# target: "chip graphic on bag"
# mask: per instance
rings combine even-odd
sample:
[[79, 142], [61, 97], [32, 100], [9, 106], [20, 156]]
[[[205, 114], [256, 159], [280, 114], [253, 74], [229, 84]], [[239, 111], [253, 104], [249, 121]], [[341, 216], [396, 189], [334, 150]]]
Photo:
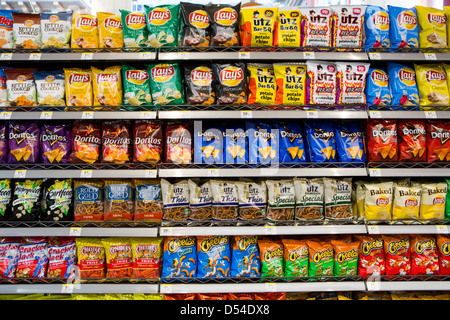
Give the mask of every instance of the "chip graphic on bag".
[[395, 162], [398, 161], [398, 154], [397, 125], [396, 120], [370, 120], [367, 124], [367, 134], [368, 142], [367, 146], [368, 152], [368, 162], [384, 162], [391, 161]]
[[216, 95], [218, 104], [246, 104], [247, 102], [246, 68], [244, 63], [236, 63], [212, 64], [214, 74]]
[[124, 91], [123, 100], [123, 104], [126, 105], [136, 106], [141, 105], [147, 105], [151, 104], [152, 100], [149, 83], [149, 77], [148, 73], [146, 69], [137, 69], [129, 65], [124, 64], [122, 67], [123, 91]]
[[134, 150], [133, 155], [133, 162], [158, 163], [162, 161], [163, 151], [163, 132], [162, 123], [158, 121], [142, 120], [135, 122], [133, 126], [133, 135], [134, 141], [133, 146]]
[[91, 78], [91, 72], [89, 69], [69, 68], [64, 68], [65, 81], [66, 99], [66, 105], [79, 107], [84, 106], [93, 106], [93, 94]]
[[420, 102], [419, 93], [416, 81], [416, 75], [414, 69], [406, 65], [395, 63], [388, 62], [387, 65], [388, 65], [387, 69], [389, 78], [389, 85], [392, 97], [392, 106], [409, 106], [414, 105], [418, 106]]
[[194, 278], [197, 274], [197, 241], [196, 237], [187, 236], [185, 237], [164, 237], [163, 256], [163, 262], [161, 278]]
[[280, 141], [279, 145], [280, 151], [280, 163], [291, 163], [306, 162], [305, 148], [304, 143], [303, 135], [301, 126], [299, 124], [292, 122], [278, 122], [274, 125], [279, 131], [279, 137]]
[[299, 47], [301, 42], [301, 14], [299, 9], [294, 7], [279, 7], [278, 10], [277, 28], [274, 29], [274, 46], [283, 47]]
[[240, 33], [241, 45], [244, 47], [270, 47], [274, 45], [274, 33], [278, 23], [277, 19], [278, 15], [278, 7], [267, 7], [258, 5], [258, 6], [243, 7], [240, 11]]
[[64, 12], [48, 13], [40, 12], [41, 24], [41, 36], [42, 48], [69, 48], [71, 39], [72, 15], [72, 11], [62, 11]]
[[208, 14], [204, 5], [200, 4], [194, 4], [186, 2], [180, 2], [180, 7], [182, 18], [183, 24], [182, 31], [181, 46], [200, 47], [209, 47], [211, 39], [211, 19]]
[[315, 105], [319, 104], [332, 105], [336, 104], [337, 90], [337, 69], [335, 64], [323, 61], [313, 61], [307, 60], [307, 72], [308, 76], [307, 81], [307, 103]]
[[208, 64], [184, 64], [184, 81], [186, 88], [186, 99], [189, 105], [210, 105], [215, 103], [215, 92], [213, 87], [213, 83], [214, 79], [212, 67]]
[[249, 164], [258, 164], [279, 163], [279, 129], [273, 128], [271, 124], [265, 122], [251, 121], [246, 121], [245, 124], [248, 137], [249, 153]]
[[41, 18], [39, 13], [12, 12], [13, 22], [13, 48], [18, 49], [35, 49], [40, 48], [41, 44]]
[[72, 25], [71, 44], [71, 48], [99, 48], [99, 44], [98, 23], [97, 18], [95, 15], [79, 13], [74, 13], [72, 17]]
[[385, 70], [371, 67], [368, 72], [365, 89], [366, 98], [367, 104], [372, 105], [376, 105], [381, 106], [390, 105], [392, 99], [390, 90], [389, 85], [389, 78], [388, 74]]
[[102, 70], [95, 67], [91, 67], [92, 79], [93, 95], [94, 101], [93, 106], [120, 106], [123, 98], [122, 85], [121, 66], [112, 66], [106, 68]]
[[12, 49], [13, 47], [13, 21], [12, 12], [18, 12], [14, 10], [0, 10], [0, 48], [5, 49]]
[[364, 24], [365, 6], [354, 6], [351, 5], [347, 6], [332, 6], [333, 14], [333, 47], [342, 48], [361, 48], [363, 45], [363, 32]]
[[243, 124], [235, 124], [231, 125], [224, 126], [223, 135], [224, 139], [223, 146], [223, 163], [230, 164], [239, 164], [248, 163], [249, 159], [249, 150], [247, 137], [247, 133]]
[[148, 31], [146, 23], [146, 17], [144, 13], [127, 11], [128, 10], [120, 9], [122, 23], [124, 47], [129, 48], [143, 47], [147, 47], [148, 39]]
[[99, 37], [99, 48], [120, 48], [124, 47], [124, 43], [123, 30], [121, 16], [110, 13], [102, 12], [97, 12], [98, 29]]
[[164, 162], [167, 163], [185, 164], [193, 162], [193, 129], [191, 123], [179, 122], [167, 122], [165, 128], [165, 139], [164, 150], [165, 154], [164, 158]]
[[378, 6], [368, 5], [365, 10], [364, 20], [365, 40], [365, 48], [389, 48], [391, 44], [389, 36], [390, 26], [390, 17], [388, 11], [382, 7]]
[[363, 133], [360, 126], [358, 122], [344, 121], [340, 121], [335, 123], [335, 133], [337, 156], [337, 160], [341, 162], [365, 162], [365, 158], [363, 138]]
[[223, 157], [223, 135], [221, 127], [212, 123], [204, 126], [201, 121], [194, 121], [194, 163], [222, 163]]
[[180, 3], [175, 5], [162, 5], [151, 7], [147, 5], [144, 5], [146, 17], [146, 22], [148, 33], [148, 46], [154, 48], [159, 48], [163, 46], [179, 46], [180, 20]]
[[419, 36], [418, 25], [417, 12], [415, 7], [408, 8], [404, 8], [390, 5], [388, 5], [388, 10], [390, 22], [389, 36], [391, 41], [391, 46], [394, 48], [402, 48], [406, 49], [419, 47]]
[[399, 161], [409, 161], [426, 162], [427, 153], [426, 152], [427, 147], [426, 134], [426, 124], [424, 120], [399, 120], [397, 124], [398, 128], [398, 137]]
[[336, 62], [337, 72], [337, 95], [336, 104], [366, 104], [366, 97], [364, 93], [364, 89], [366, 84], [366, 78], [369, 68], [370, 64], [366, 63]]
[[443, 120], [428, 120], [426, 129], [427, 135], [427, 162], [432, 162], [443, 161], [447, 162], [450, 161], [450, 122]]
[[72, 131], [69, 125], [64, 123], [59, 125], [45, 124], [42, 125], [40, 137], [41, 141], [41, 153], [42, 163], [68, 163], [69, 157], [71, 152], [72, 142]]
[[248, 104], [274, 105], [276, 98], [276, 80], [273, 67], [271, 64], [247, 64], [248, 78], [248, 92], [249, 90], [248, 99]]
[[8, 136], [9, 144], [9, 148], [8, 163], [39, 163], [40, 147], [40, 129], [37, 123], [9, 122]]
[[318, 121], [305, 121], [304, 124], [307, 149], [309, 158], [311, 162], [332, 162], [336, 161], [336, 156], [335, 131], [333, 122]]
[[36, 85], [34, 80], [34, 76], [33, 72], [38, 70], [31, 68], [7, 68], [3, 69], [6, 77], [7, 99], [6, 105], [14, 107], [17, 106], [33, 106], [37, 105], [36, 89]]
[[241, 4], [239, 3], [233, 6], [225, 4], [216, 4], [208, 3], [205, 7], [210, 19], [211, 27], [211, 46], [224, 46], [226, 47], [239, 46], [239, 15]]
[[132, 142], [131, 138], [132, 136], [131, 132], [130, 123], [128, 120], [113, 120], [111, 121], [104, 121], [102, 124], [102, 154], [101, 161], [105, 163], [123, 163], [130, 162], [132, 149]]
[[54, 71], [38, 71], [33, 73], [36, 86], [37, 96], [37, 101], [39, 105], [58, 106], [65, 106], [65, 83], [64, 74], [63, 70], [58, 70]]
[[420, 99], [420, 106], [425, 107], [435, 105], [448, 105], [450, 100], [449, 90], [445, 71], [442, 65], [436, 64], [414, 64], [416, 79], [419, 91]]
[[432, 7], [416, 6], [417, 15], [419, 26], [419, 47], [424, 48], [443, 48], [447, 47], [447, 39], [446, 16], [444, 10], [437, 9]]
[[301, 46], [306, 47], [332, 47], [332, 27], [333, 21], [332, 19], [333, 11], [331, 8], [319, 7], [312, 7], [306, 8], [300, 7], [300, 10], [302, 17]]
[[182, 74], [178, 63], [164, 63], [160, 64], [151, 64], [147, 66], [150, 79], [150, 89], [152, 96], [153, 104], [158, 106], [167, 105], [183, 105], [185, 101], [182, 84]]
[[277, 89], [276, 93], [275, 104], [288, 106], [299, 105], [306, 105], [306, 81], [307, 73], [305, 64], [285, 63], [274, 63], [273, 66], [276, 81]]
[[100, 153], [102, 141], [101, 140], [101, 127], [99, 123], [95, 122], [75, 121], [72, 128], [72, 152], [69, 159], [69, 163], [88, 163], [92, 164], [100, 160]]

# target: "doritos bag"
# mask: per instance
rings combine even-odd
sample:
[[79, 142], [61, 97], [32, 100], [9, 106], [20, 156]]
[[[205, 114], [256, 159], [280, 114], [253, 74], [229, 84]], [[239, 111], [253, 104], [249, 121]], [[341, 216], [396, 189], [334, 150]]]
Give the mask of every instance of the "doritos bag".
[[270, 123], [255, 121], [246, 121], [245, 124], [248, 137], [249, 153], [249, 164], [258, 164], [279, 163], [279, 134], [278, 129], [274, 128]]
[[399, 161], [403, 161], [426, 162], [427, 153], [426, 152], [427, 147], [426, 134], [426, 122], [423, 120], [399, 120], [397, 124], [398, 128], [398, 137]]
[[203, 125], [196, 121], [194, 124], [194, 163], [222, 163], [223, 157], [223, 136], [222, 129], [219, 125], [211, 123]]
[[71, 152], [72, 142], [72, 130], [68, 124], [63, 123], [58, 125], [48, 124], [43, 124], [41, 130], [41, 151], [42, 163], [67, 163]]
[[418, 87], [417, 89], [416, 77], [414, 69], [402, 64], [387, 62], [387, 68], [389, 79], [389, 85], [392, 97], [392, 106], [403, 106], [416, 105], [418, 106], [420, 101]]
[[180, 18], [180, 4], [175, 5], [162, 5], [151, 7], [147, 5], [144, 5], [145, 9], [147, 26], [149, 40], [148, 42], [148, 46], [154, 48], [159, 48], [162, 46], [179, 46]]
[[40, 129], [37, 123], [9, 122], [9, 128], [8, 132], [9, 148], [8, 163], [38, 163], [40, 154]]
[[388, 48], [392, 45], [389, 38], [390, 22], [390, 18], [387, 10], [380, 6], [368, 5], [365, 10], [364, 22], [365, 38], [365, 48]]
[[411, 274], [416, 275], [422, 275], [439, 274], [438, 251], [436, 240], [435, 236], [430, 236], [418, 234], [413, 234], [410, 239], [411, 243]]
[[419, 36], [419, 48], [443, 48], [447, 47], [447, 37], [446, 18], [444, 10], [437, 9], [429, 7], [420, 6], [416, 6], [417, 14], [418, 21], [420, 29]]
[[446, 74], [442, 65], [436, 64], [414, 64], [415, 71], [416, 75], [416, 79], [419, 91], [420, 97], [420, 104], [422, 107], [434, 105], [448, 105], [450, 100], [449, 96], [449, 91], [446, 76]]
[[241, 8], [240, 13], [240, 31], [241, 45], [245, 47], [270, 47], [274, 45], [274, 31], [277, 27], [278, 7], [266, 7], [257, 5], [259, 6], [253, 6]]
[[428, 120], [426, 129], [427, 135], [427, 162], [450, 161], [450, 122], [443, 120]]
[[367, 142], [368, 158], [368, 162], [384, 162], [391, 161], [395, 162], [398, 161], [398, 155], [397, 148], [398, 150], [397, 135], [397, 125], [396, 120], [370, 120], [367, 124], [367, 134], [368, 144]]
[[248, 78], [248, 92], [249, 90], [248, 99], [248, 104], [273, 105], [275, 104], [276, 96], [276, 80], [273, 67], [271, 64], [255, 64], [247, 64]]
[[69, 159], [69, 163], [88, 163], [92, 164], [95, 162], [99, 161], [101, 146], [101, 127], [99, 123], [95, 122], [75, 121], [72, 128], [72, 139], [73, 143], [72, 148], [72, 152]]
[[0, 10], [0, 48], [5, 49], [11, 49], [13, 46], [13, 21], [12, 12], [16, 12], [18, 11], [8, 10]]
[[197, 253], [198, 261], [197, 278], [217, 278], [230, 277], [231, 257], [230, 236], [222, 236], [197, 236]]
[[336, 104], [337, 90], [337, 69], [335, 64], [323, 61], [313, 61], [307, 60], [307, 71], [308, 75], [307, 82], [307, 103], [310, 104], [315, 105], [319, 104], [332, 105]]
[[305, 138], [306, 136], [308, 154], [311, 162], [336, 162], [336, 151], [335, 126], [333, 122], [328, 122], [316, 120], [312, 121], [304, 121], [305, 129]]
[[411, 270], [410, 247], [410, 235], [382, 235], [383, 240], [384, 244], [384, 248], [386, 263], [386, 275], [405, 275], [410, 274]]
[[285, 121], [287, 122], [278, 122], [274, 124], [279, 131], [279, 138], [280, 142], [279, 146], [280, 150], [280, 163], [291, 163], [306, 162], [305, 148], [303, 135], [301, 126], [298, 123]]
[[185, 164], [193, 162], [193, 132], [191, 123], [175, 122], [167, 122], [165, 128], [165, 135], [164, 153], [165, 151], [164, 162], [169, 163]]
[[162, 123], [158, 121], [142, 120], [135, 122], [133, 126], [133, 137], [134, 141], [133, 146], [133, 162], [156, 163], [161, 162], [163, 154], [163, 132]]
[[369, 63], [336, 62], [337, 72], [337, 89], [338, 87], [337, 95], [336, 104], [366, 104], [366, 97], [364, 93], [364, 89], [366, 84], [366, 78], [369, 68]]
[[256, 235], [254, 236], [236, 236], [232, 237], [231, 271], [230, 276], [234, 278], [235, 277], [260, 277], [260, 260], [258, 244], [258, 236]]
[[209, 47], [211, 39], [211, 19], [205, 9], [205, 5], [201, 4], [196, 4], [185, 2], [180, 2], [180, 7], [183, 23], [181, 43], [181, 46], [200, 47]]
[[245, 127], [243, 124], [237, 124], [239, 123], [231, 125], [229, 124], [222, 126], [224, 127], [223, 134], [224, 139], [223, 148], [223, 154], [224, 158], [223, 163], [230, 164], [241, 164], [248, 163], [249, 159], [249, 151], [247, 135]]
[[223, 46], [228, 47], [240, 45], [239, 40], [239, 15], [241, 4], [239, 3], [233, 6], [225, 4], [214, 4], [210, 3], [206, 5], [206, 10], [211, 20], [211, 46]]
[[332, 47], [332, 26], [333, 22], [332, 18], [333, 10], [330, 8], [321, 7], [307, 8], [300, 7], [301, 16], [302, 16], [301, 46], [306, 47]]
[[293, 7], [278, 7], [278, 13], [277, 26], [274, 31], [274, 46], [283, 47], [299, 47], [301, 42], [301, 16], [299, 8]]
[[408, 8], [404, 8], [395, 6], [388, 5], [388, 10], [390, 22], [389, 36], [391, 41], [391, 48], [419, 48], [419, 36], [418, 25], [417, 12], [415, 7]]
[[342, 48], [359, 48], [363, 46], [363, 32], [364, 22], [365, 6], [348, 6], [332, 6], [333, 14], [333, 47]]
[[91, 78], [91, 73], [89, 69], [69, 68], [64, 68], [65, 81], [66, 99], [66, 106], [93, 106], [93, 96]]
[[8, 153], [9, 143], [9, 139], [8, 124], [6, 123], [0, 123], [0, 164], [2, 164], [7, 163]]
[[99, 46], [98, 24], [96, 16], [89, 14], [77, 13], [72, 14], [72, 25], [71, 44], [71, 48], [98, 48]]
[[285, 63], [274, 63], [273, 66], [276, 81], [277, 89], [276, 93], [275, 104], [288, 106], [299, 105], [306, 105], [306, 81], [307, 73], [305, 64]]
[[359, 122], [340, 121], [335, 123], [335, 133], [337, 156], [337, 160], [341, 162], [365, 162], [365, 157], [363, 137], [363, 133], [360, 126]]
[[389, 78], [388, 74], [385, 70], [378, 68], [374, 68], [370, 67], [368, 72], [366, 85], [365, 88], [366, 100], [368, 105], [377, 105], [381, 106], [390, 105], [392, 99], [389, 84]]
[[93, 90], [94, 106], [120, 106], [122, 102], [123, 95], [122, 90], [122, 85], [121, 66], [112, 66], [106, 68], [102, 70], [95, 67], [91, 67], [92, 79]]
[[121, 16], [115, 14], [103, 12], [97, 12], [98, 29], [99, 37], [99, 48], [120, 48], [124, 47], [124, 41], [122, 23]]
[[104, 121], [102, 124], [102, 154], [101, 161], [105, 163], [123, 163], [130, 162], [131, 158], [132, 146], [132, 141], [131, 139], [132, 135], [131, 131], [130, 122], [126, 120], [114, 120], [110, 121]]

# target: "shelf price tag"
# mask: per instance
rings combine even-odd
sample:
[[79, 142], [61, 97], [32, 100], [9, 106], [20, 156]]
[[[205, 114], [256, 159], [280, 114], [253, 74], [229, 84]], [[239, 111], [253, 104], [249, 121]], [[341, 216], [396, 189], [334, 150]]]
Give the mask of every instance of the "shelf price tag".
[[163, 294], [168, 294], [172, 293], [172, 285], [170, 284], [161, 284], [160, 287], [160, 292]]
[[304, 52], [303, 55], [304, 59], [308, 60], [308, 59], [312, 60], [315, 59], [315, 53], [313, 52]]
[[141, 111], [140, 114], [140, 119], [154, 119], [154, 112], [152, 111]]
[[381, 175], [381, 170], [378, 168], [373, 168], [369, 169], [369, 175], [375, 177], [380, 177]]
[[74, 289], [74, 285], [72, 284], [62, 284], [62, 286], [61, 293], [64, 294], [69, 294], [73, 293]]
[[40, 53], [30, 53], [29, 58], [29, 60], [32, 60], [37, 61], [41, 59], [41, 55], [43, 54]]
[[369, 234], [380, 234], [380, 231], [379, 226], [373, 225], [368, 225], [367, 228]]
[[81, 170], [80, 177], [81, 178], [92, 178], [93, 174], [93, 170]]
[[367, 290], [370, 291], [378, 291], [381, 289], [381, 285], [380, 278], [379, 276], [372, 276], [368, 278], [366, 282]]
[[80, 227], [71, 227], [69, 231], [69, 236], [81, 236], [81, 232], [82, 228]]
[[250, 59], [250, 52], [239, 52], [238, 58], [241, 59]]
[[189, 59], [190, 57], [190, 53], [188, 52], [179, 52], [178, 55], [180, 59]]
[[89, 52], [85, 53], [82, 53], [81, 56], [81, 60], [92, 60], [93, 58], [93, 53]]
[[369, 111], [369, 114], [370, 118], [375, 119], [375, 118], [380, 119], [381, 117], [381, 112], [379, 111]]
[[15, 170], [14, 174], [14, 178], [18, 179], [23, 178], [21, 179], [26, 178], [26, 171], [28, 170]]
[[381, 54], [376, 52], [370, 52], [369, 54], [370, 60], [381, 60]]
[[182, 111], [178, 111], [181, 113], [181, 117], [179, 118], [189, 118], [187, 119], [191, 118], [191, 111], [188, 111], [184, 110]]
[[82, 114], [82, 119], [93, 119], [94, 117], [94, 111], [83, 111]]
[[0, 56], [0, 60], [3, 61], [8, 61], [12, 60], [12, 55], [14, 54], [10, 53], [2, 53]]
[[51, 111], [43, 111], [42, 113], [41, 111], [40, 119], [43, 120], [48, 120], [52, 119], [53, 112]]
[[207, 176], [210, 177], [219, 177], [219, 169], [207, 169]]
[[318, 111], [316, 110], [309, 110], [305, 112], [307, 113], [306, 114], [307, 118], [312, 119], [317, 119], [318, 117]]
[[265, 292], [277, 292], [277, 284], [275, 283], [265, 283]]
[[138, 56], [138, 58], [142, 60], [153, 59], [153, 57], [154, 57], [152, 52], [140, 52]]
[[436, 233], [439, 234], [447, 234], [449, 233], [448, 226], [446, 225], [436, 225]]
[[3, 120], [10, 120], [11, 118], [12, 112], [1, 112], [0, 115], [0, 119]]
[[241, 118], [245, 118], [247, 119], [252, 118], [252, 111], [241, 111]]
[[146, 170], [145, 173], [145, 178], [156, 178], [157, 176], [157, 170], [153, 169], [148, 169], [150, 170]]
[[163, 236], [169, 236], [173, 235], [173, 228], [171, 227], [161, 227], [160, 230], [160, 235]]
[[276, 235], [277, 233], [277, 231], [276, 226], [265, 226], [265, 234], [268, 235]]
[[424, 53], [425, 59], [426, 60], [437, 60], [436, 54], [434, 53]]
[[424, 111], [425, 115], [425, 118], [428, 119], [436, 119], [437, 117], [436, 112], [434, 111]]

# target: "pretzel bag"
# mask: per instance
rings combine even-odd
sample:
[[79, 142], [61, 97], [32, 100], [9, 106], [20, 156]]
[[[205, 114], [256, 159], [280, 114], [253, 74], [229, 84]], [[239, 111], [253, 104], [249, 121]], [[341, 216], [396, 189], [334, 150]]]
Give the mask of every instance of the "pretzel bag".
[[237, 219], [238, 215], [239, 202], [238, 197], [238, 191], [237, 187], [235, 183], [231, 181], [217, 180], [211, 180], [210, 182], [211, 186], [213, 203], [212, 210], [212, 220], [222, 221], [233, 220]]
[[324, 211], [324, 215], [326, 220], [349, 220], [353, 219], [352, 194], [352, 178], [332, 179], [334, 178], [324, 178], [324, 205], [325, 203]]
[[295, 220], [305, 220], [309, 221], [314, 220], [321, 220], [325, 217], [323, 215], [324, 199], [323, 180], [319, 178], [308, 179], [304, 178], [294, 178], [295, 198], [296, 202], [295, 209]]
[[195, 278], [197, 273], [197, 238], [192, 236], [178, 237], [164, 237], [163, 258], [163, 262], [161, 278], [184, 278]]
[[239, 208], [238, 219], [246, 221], [251, 220], [263, 219], [266, 213], [267, 197], [266, 185], [262, 182], [259, 183], [255, 182], [251, 182], [239, 181], [235, 183], [236, 184], [239, 203]]
[[131, 239], [133, 271], [133, 277], [140, 278], [159, 278], [160, 274], [160, 268], [162, 264], [162, 246], [163, 238], [161, 237], [150, 238], [142, 237], [132, 237]]
[[104, 220], [128, 221], [132, 221], [133, 217], [135, 200], [135, 191], [134, 186], [131, 180], [116, 180], [106, 179], [105, 182], [105, 189]]
[[161, 185], [162, 199], [164, 207], [164, 211], [163, 220], [168, 222], [173, 221], [186, 221], [189, 217], [189, 209], [190, 191], [187, 179], [185, 180], [179, 181], [173, 184], [164, 179], [161, 179]]
[[105, 262], [105, 250], [101, 238], [89, 238], [77, 237], [75, 241], [76, 241], [77, 254], [77, 266], [79, 267], [80, 275], [80, 279], [99, 278], [104, 278], [106, 273]]
[[439, 257], [437, 244], [435, 236], [430, 236], [418, 234], [413, 234], [410, 239], [411, 241], [411, 274], [416, 275], [422, 275], [439, 274], [439, 263], [438, 261]]
[[105, 253], [106, 260], [106, 278], [128, 278], [132, 277], [133, 271], [133, 263], [131, 243], [131, 238], [113, 237], [115, 238], [102, 238], [101, 243], [103, 244]]
[[21, 243], [21, 238], [17, 237], [2, 237], [0, 240], [0, 276], [3, 278], [14, 278], [16, 273], [16, 269], [19, 255], [19, 247]]
[[231, 257], [231, 253], [230, 236], [197, 236], [197, 253], [198, 261], [197, 278], [217, 278], [230, 277]]
[[267, 189], [267, 200], [268, 206], [267, 205], [266, 219], [274, 221], [280, 221], [293, 220], [294, 216], [295, 201], [295, 195], [294, 180], [266, 180], [265, 182]]
[[133, 182], [136, 192], [135, 190], [134, 221], [154, 221], [160, 224], [163, 217], [163, 207], [161, 193], [161, 188], [160, 181], [156, 179], [134, 179]]
[[212, 217], [212, 200], [213, 202], [211, 183], [207, 181], [201, 184], [198, 184], [190, 179], [188, 182], [189, 186], [190, 201], [189, 205], [190, 209], [190, 215], [189, 220], [200, 221], [210, 220]]
[[100, 221], [104, 220], [104, 182], [101, 180], [92, 179], [86, 180], [80, 180], [76, 179], [73, 184], [74, 194], [74, 221]]
[[232, 278], [237, 277], [260, 277], [260, 265], [261, 265], [259, 253], [258, 242], [258, 236], [254, 236], [236, 236], [232, 237], [232, 251], [231, 270], [230, 275]]

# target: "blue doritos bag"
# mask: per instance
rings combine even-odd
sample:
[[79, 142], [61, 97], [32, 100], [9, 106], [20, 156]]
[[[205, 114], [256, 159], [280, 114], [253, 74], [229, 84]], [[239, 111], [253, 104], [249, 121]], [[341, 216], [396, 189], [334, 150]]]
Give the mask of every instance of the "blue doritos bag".
[[365, 162], [364, 147], [361, 128], [358, 122], [348, 121], [340, 121], [335, 124], [336, 147], [338, 160], [341, 162]]
[[197, 253], [198, 261], [197, 278], [205, 278], [230, 277], [230, 261], [231, 257], [230, 242], [230, 236], [217, 236], [197, 236]]
[[390, 25], [388, 12], [383, 7], [377, 6], [367, 5], [365, 12], [364, 20], [365, 32], [365, 48], [389, 48], [391, 45], [389, 37], [389, 25]]
[[391, 48], [419, 48], [419, 34], [417, 16], [417, 12], [415, 7], [409, 8], [405, 8], [393, 6], [388, 5], [388, 8], [390, 20], [390, 32]]
[[211, 125], [206, 125], [206, 122], [198, 121], [194, 121], [194, 163], [222, 164], [223, 158], [223, 137], [222, 128], [218, 125], [213, 124]]
[[258, 242], [258, 235], [253, 236], [234, 236], [233, 240], [232, 249], [231, 272], [231, 277], [260, 277], [260, 260]]
[[387, 68], [389, 79], [390, 79], [389, 84], [392, 97], [392, 106], [419, 106], [420, 100], [414, 69], [406, 65], [401, 64], [397, 63], [389, 63]]
[[197, 265], [197, 248], [196, 237], [187, 236], [185, 237], [166, 237], [164, 241], [163, 264], [162, 269], [161, 278], [192, 278], [196, 277]]
[[249, 154], [247, 137], [245, 127], [243, 122], [242, 124], [238, 124], [224, 125], [223, 135], [224, 139], [223, 144], [223, 160], [225, 164], [244, 164], [248, 163], [249, 159]]
[[302, 130], [300, 124], [292, 122], [278, 122], [274, 125], [279, 131], [279, 153], [280, 163], [293, 163], [306, 162], [306, 156], [304, 150], [304, 144]]
[[249, 164], [279, 164], [279, 131], [270, 123], [247, 120], [245, 123], [249, 147]]
[[389, 86], [389, 78], [388, 73], [384, 69], [378, 68], [369, 68], [368, 75], [367, 75], [365, 91], [367, 104], [370, 105], [390, 105], [392, 99]]
[[307, 148], [309, 156], [311, 162], [336, 162], [336, 153], [335, 134], [334, 123], [330, 121], [310, 120], [312, 121], [305, 121], [305, 135], [307, 143]]

